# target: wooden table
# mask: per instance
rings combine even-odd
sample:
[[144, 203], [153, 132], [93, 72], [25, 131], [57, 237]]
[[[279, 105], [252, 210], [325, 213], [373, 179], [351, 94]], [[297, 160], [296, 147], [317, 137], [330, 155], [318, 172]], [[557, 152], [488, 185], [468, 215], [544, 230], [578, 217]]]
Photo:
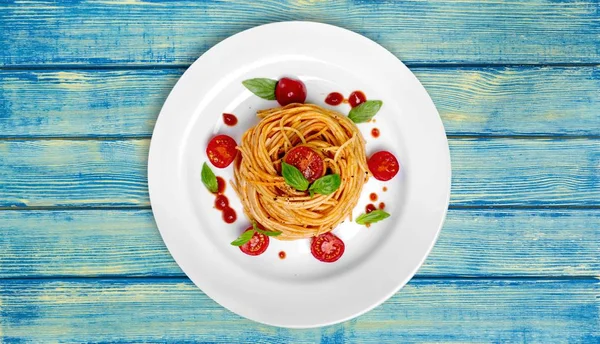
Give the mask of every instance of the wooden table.
[[[287, 342], [299, 343], [466, 342], [600, 342], [600, 98], [600, 4], [596, 1], [399, 1], [269, 1], [255, 4], [245, 1], [105, 1], [94, 2], [6, 1], [0, 7], [0, 342], [178, 342], [191, 341], [229, 343], [239, 340], [248, 343]], [[410, 283], [387, 302], [357, 319], [322, 329], [294, 330], [267, 327], [244, 319], [218, 306], [185, 277], [165, 248], [152, 217], [147, 190], [146, 167], [150, 135], [161, 106], [172, 86], [188, 65], [211, 46], [230, 35], [256, 25], [283, 20], [311, 20], [339, 25], [374, 39], [402, 59], [417, 74], [438, 107], [449, 137], [453, 166], [453, 187], [450, 208], [442, 234], [429, 259]]]

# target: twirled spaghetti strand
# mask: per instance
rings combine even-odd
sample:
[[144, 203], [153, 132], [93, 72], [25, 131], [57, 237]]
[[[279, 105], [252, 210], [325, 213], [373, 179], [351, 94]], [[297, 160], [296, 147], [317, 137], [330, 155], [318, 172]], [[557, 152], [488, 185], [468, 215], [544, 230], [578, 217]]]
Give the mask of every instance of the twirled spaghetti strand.
[[[276, 239], [289, 240], [312, 237], [332, 230], [345, 219], [349, 217], [359, 198], [363, 185], [369, 179], [369, 171], [366, 164], [365, 141], [355, 124], [342, 114], [310, 104], [291, 104], [284, 107], [258, 111], [257, 116], [262, 119], [258, 124], [245, 132], [238, 147], [240, 154], [234, 166], [234, 187], [244, 206], [244, 211], [249, 218], [256, 221], [269, 230], [283, 232]], [[279, 175], [281, 160], [289, 150], [298, 145], [303, 145], [318, 151], [322, 155], [328, 173], [338, 173], [341, 178], [341, 185], [334, 193], [327, 195], [315, 194], [312, 198], [307, 192], [295, 190], [286, 184], [283, 177]]]

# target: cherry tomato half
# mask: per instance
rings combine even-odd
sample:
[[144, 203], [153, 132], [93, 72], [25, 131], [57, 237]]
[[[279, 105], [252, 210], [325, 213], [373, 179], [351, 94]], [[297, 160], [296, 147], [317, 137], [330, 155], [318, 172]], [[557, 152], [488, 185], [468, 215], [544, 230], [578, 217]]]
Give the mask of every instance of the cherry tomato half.
[[370, 171], [377, 180], [383, 181], [387, 181], [391, 179], [399, 172], [400, 166], [397, 160], [393, 154], [387, 151], [379, 151], [372, 155], [368, 160], [368, 167]]
[[337, 261], [343, 254], [345, 249], [345, 245], [343, 241], [338, 237], [332, 233], [328, 232], [313, 238], [311, 244], [311, 252], [314, 257], [320, 261], [329, 263]]
[[285, 162], [297, 168], [310, 183], [323, 176], [325, 169], [323, 160], [319, 154], [314, 150], [305, 146], [297, 146], [288, 151], [284, 159]]
[[276, 85], [275, 94], [276, 99], [279, 104], [283, 106], [293, 103], [302, 103], [306, 100], [307, 92], [305, 85], [302, 81], [284, 77], [279, 80]]
[[236, 157], [237, 153], [236, 147], [237, 145], [234, 139], [226, 135], [217, 135], [211, 139], [207, 147], [206, 153], [210, 161], [215, 167], [220, 168], [224, 168], [230, 165]]
[[[246, 243], [240, 246], [239, 245], [240, 250], [246, 254], [253, 256], [257, 256], [265, 252], [269, 244], [269, 237], [261, 233], [255, 232], [252, 238]], [[254, 229], [250, 226], [246, 231]]]

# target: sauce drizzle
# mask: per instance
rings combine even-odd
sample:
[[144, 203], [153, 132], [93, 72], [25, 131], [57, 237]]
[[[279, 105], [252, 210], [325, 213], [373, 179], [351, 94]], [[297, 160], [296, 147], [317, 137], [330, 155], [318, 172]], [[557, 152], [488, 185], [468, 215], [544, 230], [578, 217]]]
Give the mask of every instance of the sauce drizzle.
[[215, 200], [214, 207], [218, 210], [222, 211], [222, 217], [224, 222], [230, 224], [236, 221], [237, 215], [234, 209], [229, 206], [229, 202], [228, 198], [224, 194], [226, 188], [226, 184], [225, 180], [221, 177], [217, 175], [217, 179], [218, 189], [216, 194], [215, 192]]
[[382, 210], [385, 208], [385, 204], [386, 203], [382, 202], [380, 203], [379, 204], [379, 209]]
[[365, 211], [367, 214], [375, 210], [376, 210], [376, 209], [375, 205], [371, 204], [368, 204], [365, 209]]
[[371, 130], [371, 134], [374, 138], [378, 138], [380, 136], [380, 132], [378, 128], [374, 128]]
[[344, 99], [343, 95], [341, 93], [337, 92], [333, 92], [329, 94], [328, 94], [325, 100], [325, 103], [329, 105], [336, 106], [342, 103]]
[[227, 113], [223, 113], [223, 120], [226, 125], [230, 126], [234, 126], [237, 124], [238, 120], [236, 116], [232, 114]]
[[286, 253], [284, 251], [280, 251], [278, 254], [279, 258], [281, 259], [285, 259], [286, 257]]
[[351, 93], [348, 98], [348, 101], [351, 107], [353, 108], [363, 103], [367, 100], [365, 94], [361, 91], [358, 90]]
[[216, 196], [215, 201], [215, 208], [219, 210], [224, 210], [224, 209], [229, 207], [229, 205], [228, 198], [224, 195], [220, 194]]
[[378, 197], [376, 193], [371, 193], [370, 196], [370, 200], [374, 202], [377, 201]]
[[223, 194], [226, 188], [226, 184], [225, 180], [221, 177], [220, 176], [216, 178], [218, 179], [217, 180], [218, 188], [217, 194]]
[[222, 214], [223, 219], [226, 223], [230, 224], [236, 221], [237, 217], [235, 210], [229, 207], [224, 208]]

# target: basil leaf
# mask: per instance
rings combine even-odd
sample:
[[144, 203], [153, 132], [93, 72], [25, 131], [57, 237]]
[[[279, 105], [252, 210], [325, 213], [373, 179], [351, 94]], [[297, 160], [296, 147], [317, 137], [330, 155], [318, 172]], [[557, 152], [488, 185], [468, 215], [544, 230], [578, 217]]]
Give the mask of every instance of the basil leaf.
[[261, 230], [256, 223], [257, 222], [253, 222], [253, 229], [259, 233], [260, 233], [267, 236], [277, 236], [281, 234], [283, 233], [278, 231], [273, 231]]
[[249, 230], [244, 232], [237, 238], [237, 239], [231, 242], [231, 245], [236, 246], [241, 246], [246, 243], [250, 241], [255, 233], [254, 230]]
[[217, 179], [215, 175], [207, 164], [206, 161], [203, 165], [201, 172], [201, 178], [203, 183], [206, 187], [211, 193], [216, 193], [218, 190], [218, 184]]
[[297, 190], [304, 191], [308, 189], [309, 183], [307, 179], [303, 175], [297, 168], [285, 162], [282, 162], [282, 175], [286, 183]]
[[272, 237], [278, 236], [282, 234], [282, 232], [276, 231], [272, 231], [260, 230], [259, 228], [258, 232], [262, 234], [267, 236]]
[[310, 186], [309, 191], [312, 197], [313, 193], [318, 193], [324, 195], [328, 195], [336, 191], [340, 187], [341, 183], [341, 179], [339, 174], [331, 174], [322, 177], [318, 179]]
[[360, 225], [370, 224], [373, 223], [378, 222], [390, 216], [390, 214], [382, 210], [374, 210], [374, 211], [360, 215], [356, 220], [356, 223]]
[[242, 81], [242, 84], [249, 90], [257, 96], [264, 99], [269, 100], [275, 100], [275, 91], [277, 80], [270, 79], [266, 78], [252, 78], [254, 79], [249, 79]]
[[351, 109], [348, 116], [353, 122], [358, 123], [368, 122], [379, 110], [382, 106], [383, 102], [379, 100], [369, 100], [356, 107]]

